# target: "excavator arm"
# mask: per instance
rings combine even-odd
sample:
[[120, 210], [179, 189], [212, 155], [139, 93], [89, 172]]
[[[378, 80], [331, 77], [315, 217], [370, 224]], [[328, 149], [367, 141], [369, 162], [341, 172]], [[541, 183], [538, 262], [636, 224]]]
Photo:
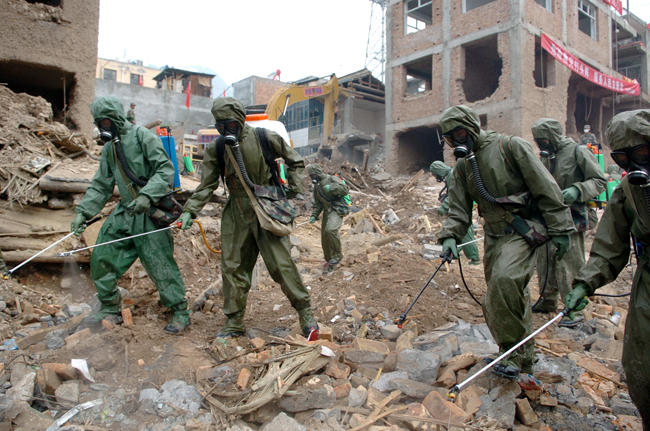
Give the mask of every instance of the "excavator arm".
[[323, 128], [323, 138], [322, 145], [326, 147], [329, 143], [333, 128], [333, 123], [339, 96], [339, 86], [337, 76], [333, 74], [327, 83], [319, 86], [312, 86], [292, 85], [288, 87], [284, 87], [277, 91], [271, 99], [265, 110], [269, 120], [275, 120], [283, 122], [286, 109], [291, 105], [298, 102], [314, 98], [318, 98], [323, 101], [324, 105]]

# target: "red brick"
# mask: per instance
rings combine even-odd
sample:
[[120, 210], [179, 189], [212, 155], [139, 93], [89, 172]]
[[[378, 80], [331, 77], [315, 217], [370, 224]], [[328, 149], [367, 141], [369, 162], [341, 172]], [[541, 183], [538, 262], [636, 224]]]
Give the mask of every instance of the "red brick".
[[133, 320], [131, 310], [128, 308], [123, 308], [121, 312], [123, 320], [123, 325], [127, 326], [132, 325], [133, 325]]
[[245, 389], [248, 385], [251, 376], [251, 372], [246, 368], [242, 368], [236, 383], [240, 388]]
[[325, 374], [335, 379], [347, 379], [350, 373], [350, 368], [348, 365], [337, 362], [332, 362], [326, 367]]
[[91, 335], [91, 332], [90, 328], [86, 328], [74, 334], [73, 334], [63, 340], [66, 342], [66, 347], [72, 347], [76, 345], [82, 340], [86, 338]]

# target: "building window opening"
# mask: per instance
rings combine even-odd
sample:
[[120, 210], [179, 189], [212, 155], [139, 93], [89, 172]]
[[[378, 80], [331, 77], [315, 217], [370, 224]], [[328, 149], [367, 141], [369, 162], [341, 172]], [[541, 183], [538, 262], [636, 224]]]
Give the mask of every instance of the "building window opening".
[[62, 0], [25, 0], [29, 3], [34, 4], [42, 4], [50, 6], [59, 7], [61, 6]]
[[106, 80], [112, 81], [116, 81], [116, 70], [106, 69], [104, 69], [103, 72], [103, 79]]
[[406, 33], [408, 34], [420, 31], [432, 24], [432, 0], [408, 0], [406, 3]]
[[16, 93], [25, 93], [43, 98], [52, 105], [53, 119], [68, 126], [74, 126], [67, 119], [67, 111], [73, 102], [76, 84], [75, 74], [61, 69], [48, 67], [36, 64], [13, 61], [2, 61], [0, 65], [0, 76], [9, 89]]
[[547, 88], [555, 85], [555, 59], [542, 48], [540, 38], [536, 38], [535, 49], [535, 61], [533, 75], [536, 87], [541, 88]]
[[142, 79], [142, 75], [138, 74], [135, 74], [131, 73], [130, 76], [130, 84], [135, 85], [141, 85], [143, 84]]
[[550, 0], [534, 0], [535, 2], [544, 8], [548, 11], [552, 13], [552, 1]]
[[597, 39], [596, 28], [596, 8], [591, 4], [583, 0], [579, 0], [578, 5], [578, 24], [579, 30], [588, 35], [595, 40]]
[[432, 56], [428, 56], [405, 65], [406, 69], [406, 93], [416, 95], [432, 89], [432, 73], [433, 63]]
[[502, 73], [503, 62], [498, 52], [497, 36], [486, 38], [468, 45], [463, 46], [465, 54], [465, 75], [463, 85], [466, 100], [469, 102], [474, 102], [485, 99], [493, 94], [497, 89], [499, 85], [499, 79]]
[[474, 9], [488, 4], [496, 0], [463, 0], [463, 13], [468, 12]]
[[434, 160], [444, 160], [444, 145], [441, 137], [442, 133], [441, 129], [437, 126], [431, 127], [428, 126], [411, 129], [402, 133], [397, 136], [398, 142], [398, 158], [399, 172], [404, 173], [413, 173], [417, 172], [421, 169], [428, 171], [430, 165]]

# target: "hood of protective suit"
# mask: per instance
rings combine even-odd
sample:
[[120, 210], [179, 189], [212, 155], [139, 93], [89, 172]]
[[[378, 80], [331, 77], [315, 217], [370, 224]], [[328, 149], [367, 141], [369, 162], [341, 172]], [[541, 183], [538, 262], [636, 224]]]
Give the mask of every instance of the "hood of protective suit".
[[307, 171], [309, 176], [315, 175], [319, 177], [321, 180], [325, 176], [324, 172], [322, 168], [319, 164], [315, 163], [314, 163], [307, 166]]
[[607, 144], [613, 150], [618, 150], [626, 148], [631, 148], [646, 143], [650, 143], [650, 110], [645, 109], [624, 112], [617, 115], [608, 123], [606, 131]]
[[443, 134], [445, 134], [459, 127], [465, 127], [475, 143], [478, 143], [481, 133], [480, 120], [479, 116], [476, 112], [464, 105], [459, 105], [447, 109], [442, 115], [440, 122]]
[[434, 161], [430, 167], [430, 171], [432, 174], [437, 175], [441, 177], [445, 177], [451, 173], [454, 170], [441, 161]]
[[245, 109], [242, 103], [237, 99], [230, 97], [218, 97], [214, 102], [211, 111], [215, 121], [219, 121], [231, 119], [238, 121], [243, 131], [246, 116]]
[[565, 140], [564, 137], [563, 129], [559, 121], [549, 118], [541, 118], [533, 124], [532, 129], [533, 137], [536, 139], [549, 139], [555, 150], [557, 151], [561, 148], [567, 145], [570, 140]]
[[113, 122], [117, 129], [118, 133], [120, 133], [131, 124], [126, 119], [123, 105], [120, 99], [116, 96], [104, 96], [96, 98], [91, 104], [90, 109], [91, 114], [94, 120], [104, 118], [108, 118]]

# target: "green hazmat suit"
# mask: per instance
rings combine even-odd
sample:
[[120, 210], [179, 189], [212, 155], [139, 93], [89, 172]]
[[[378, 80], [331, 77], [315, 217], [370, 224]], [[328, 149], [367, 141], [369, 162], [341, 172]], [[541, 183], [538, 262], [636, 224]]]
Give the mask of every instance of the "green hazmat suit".
[[[650, 352], [650, 221], [649, 202], [642, 187], [630, 185], [626, 176], [619, 186], [614, 189], [597, 229], [588, 262], [578, 273], [572, 284], [583, 283], [587, 286], [589, 296], [593, 294], [595, 290], [615, 280], [628, 263], [630, 251], [630, 233], [642, 244], [642, 250], [638, 256], [636, 272], [633, 281], [625, 330], [622, 363], [626, 374], [629, 392], [642, 417], [644, 430], [650, 430], [650, 368], [648, 364]], [[613, 151], [648, 143], [650, 139], [650, 110], [637, 110], [619, 113], [608, 124], [606, 134], [608, 144]]]
[[[446, 184], [450, 174], [452, 173], [453, 169], [445, 164], [441, 161], [434, 161], [430, 167], [430, 172], [441, 177]], [[467, 258], [476, 263], [480, 262], [479, 250], [477, 242], [464, 246], [461, 250]], [[461, 243], [466, 243], [475, 240], [473, 222], [468, 229], [466, 235], [461, 239]], [[441, 205], [447, 215], [449, 211], [449, 197], [448, 195], [442, 199]]]
[[563, 259], [558, 261], [554, 258], [555, 246], [549, 243], [539, 248], [537, 254], [537, 265], [540, 293], [544, 290], [542, 298], [538, 305], [539, 309], [548, 312], [556, 312], [558, 295], [564, 299], [571, 290], [571, 282], [578, 271], [585, 263], [585, 232], [588, 228], [588, 211], [595, 211], [587, 207], [587, 202], [596, 197], [605, 190], [607, 181], [595, 157], [585, 146], [579, 145], [569, 137], [564, 136], [561, 124], [556, 119], [542, 118], [532, 125], [532, 132], [535, 139], [549, 139], [555, 151], [555, 158], [541, 158], [544, 164], [553, 176], [561, 190], [576, 187], [580, 192], [579, 199], [570, 205], [577, 231], [571, 235], [570, 247]]
[[136, 120], [135, 113], [133, 108], [130, 108], [127, 112], [126, 116], [126, 120], [132, 124], [136, 125]]
[[307, 167], [308, 174], [312, 177], [318, 177], [318, 182], [314, 184], [313, 197], [313, 209], [311, 215], [312, 218], [317, 219], [322, 212], [323, 218], [321, 228], [321, 242], [325, 260], [334, 264], [338, 263], [342, 259], [341, 244], [339, 232], [341, 228], [344, 216], [349, 213], [349, 207], [344, 198], [349, 192], [348, 186], [338, 177], [325, 174], [319, 164], [312, 164]]
[[585, 146], [591, 143], [593, 145], [597, 145], [597, 139], [596, 137], [593, 133], [589, 132], [581, 135], [580, 140], [580, 145], [585, 145]]
[[[226, 316], [243, 316], [251, 283], [252, 272], [260, 253], [273, 280], [279, 283], [283, 292], [297, 311], [309, 309], [311, 305], [309, 293], [304, 286], [299, 272], [290, 254], [290, 245], [288, 237], [279, 237], [261, 228], [246, 192], [229, 157], [224, 155], [225, 180], [229, 193], [223, 212], [221, 224], [221, 239], [222, 247], [221, 260], [224, 298], [223, 311]], [[272, 186], [272, 176], [253, 128], [245, 123], [245, 110], [240, 101], [230, 97], [218, 97], [213, 104], [212, 113], [216, 121], [234, 119], [240, 124], [239, 146], [247, 174], [253, 183], [264, 186]], [[183, 210], [195, 217], [209, 200], [218, 185], [221, 174], [217, 157], [215, 140], [207, 146], [203, 162], [201, 182], [185, 205]], [[275, 132], [267, 130], [269, 142], [275, 155], [284, 159], [287, 179], [287, 197], [292, 198], [303, 191], [303, 179], [304, 163], [301, 157]]]
[[[173, 256], [173, 240], [171, 232], [166, 231], [144, 236], [93, 249], [91, 257], [91, 277], [97, 289], [102, 309], [118, 315], [121, 308], [121, 299], [116, 283], [138, 257], [159, 292], [162, 304], [176, 315], [188, 315], [185, 288], [178, 266]], [[138, 191], [139, 196], [146, 196], [154, 204], [172, 190], [174, 167], [163, 146], [159, 137], [147, 129], [135, 127], [125, 119], [122, 102], [114, 96], [96, 98], [91, 105], [91, 113], [94, 119], [109, 118], [115, 125], [128, 166], [137, 178], [148, 178], [148, 183]], [[120, 201], [101, 228], [97, 240], [97, 244], [155, 230], [159, 228], [146, 213], [129, 214], [126, 209], [133, 200], [129, 188], [133, 186], [130, 181], [126, 184], [118, 166], [119, 161], [114, 157], [113, 141], [103, 147], [99, 168], [76, 211], [88, 220], [98, 214], [113, 194], [113, 189], [116, 184], [120, 193]]]
[[[479, 215], [485, 219], [484, 268], [487, 286], [487, 292], [483, 301], [483, 311], [488, 326], [502, 353], [512, 347], [532, 332], [532, 315], [528, 284], [535, 270], [536, 250], [503, 219], [501, 206], [489, 202], [480, 195], [467, 158], [460, 158], [457, 163], [448, 181], [449, 193], [449, 215], [443, 223], [439, 238], [440, 245], [448, 238], [454, 238], [458, 243], [462, 240], [472, 222], [473, 201], [478, 202]], [[511, 197], [514, 202], [517, 193], [530, 191], [547, 227], [536, 221], [524, 210], [517, 210], [517, 214], [540, 233], [552, 236], [570, 235], [575, 231], [568, 207], [563, 202], [562, 194], [554, 179], [543, 165], [528, 142], [518, 137], [509, 138], [496, 132], [481, 130], [479, 115], [463, 105], [450, 108], [443, 113], [440, 123], [444, 134], [460, 127], [465, 128], [473, 141], [473, 152], [486, 190], [494, 198]], [[511, 365], [528, 373], [532, 372], [534, 340], [530, 340], [502, 362], [504, 366]], [[506, 145], [510, 148], [507, 154], [504, 149]]]

